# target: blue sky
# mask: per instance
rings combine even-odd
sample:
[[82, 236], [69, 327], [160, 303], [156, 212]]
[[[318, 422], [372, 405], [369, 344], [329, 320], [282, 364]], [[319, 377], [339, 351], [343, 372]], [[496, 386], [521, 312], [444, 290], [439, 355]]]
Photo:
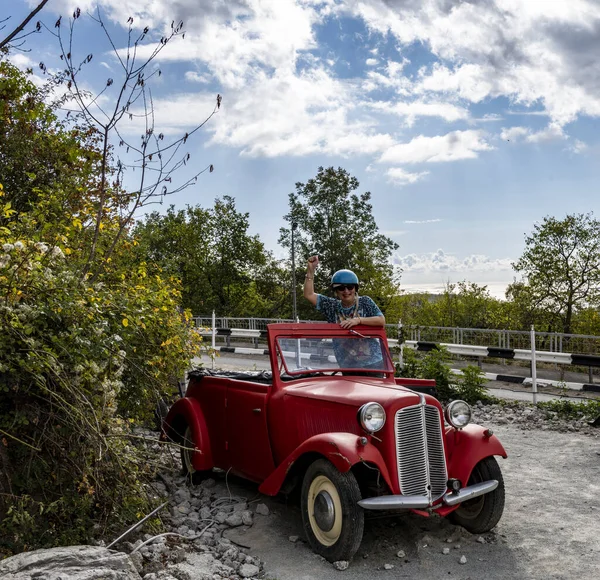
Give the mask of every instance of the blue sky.
[[[220, 111], [188, 145], [194, 168], [213, 163], [216, 171], [201, 177], [196, 185], [167, 200], [179, 207], [192, 203], [210, 207], [217, 196], [234, 195], [239, 209], [250, 213], [251, 228], [279, 258], [284, 255], [276, 242], [294, 183], [314, 177], [318, 166], [342, 166], [360, 180], [360, 191], [372, 191], [374, 215], [380, 230], [401, 244], [393, 262], [403, 269], [403, 289], [439, 289], [447, 281], [467, 280], [487, 285], [498, 296], [515, 275], [510, 265], [523, 251], [524, 237], [542, 217], [594, 211], [598, 208], [600, 101], [600, 5], [596, 0], [249, 0], [51, 0], [39, 16], [51, 29], [59, 13], [66, 19], [76, 5], [85, 13], [99, 5], [118, 48], [126, 45], [125, 22], [130, 15], [140, 27], [149, 25], [151, 39], [158, 39], [174, 20], [183, 19], [187, 37], [166, 47], [158, 62], [163, 75], [152, 85], [158, 128], [169, 137], [184, 133], [211, 112], [217, 92], [224, 96]], [[117, 77], [116, 61], [97, 27], [86, 16], [77, 24], [75, 49], [82, 55], [95, 53], [85, 81], [91, 90], [103, 86], [108, 75]], [[43, 61], [49, 66], [58, 66], [56, 40], [46, 32], [27, 39], [29, 52], [13, 53], [13, 61], [23, 67]], [[0, 14], [18, 22], [37, 1], [13, 0]], [[140, 128], [133, 123], [126, 131], [137, 136]]]

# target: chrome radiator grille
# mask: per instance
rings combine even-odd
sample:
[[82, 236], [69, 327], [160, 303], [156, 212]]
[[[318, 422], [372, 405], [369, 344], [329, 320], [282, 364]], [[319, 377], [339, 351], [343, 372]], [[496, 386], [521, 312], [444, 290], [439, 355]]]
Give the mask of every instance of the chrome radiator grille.
[[447, 487], [447, 475], [442, 433], [439, 411], [436, 407], [429, 405], [418, 405], [399, 410], [396, 414], [395, 425], [396, 447], [400, 490], [403, 495], [413, 495], [428, 496], [431, 502], [443, 495]]

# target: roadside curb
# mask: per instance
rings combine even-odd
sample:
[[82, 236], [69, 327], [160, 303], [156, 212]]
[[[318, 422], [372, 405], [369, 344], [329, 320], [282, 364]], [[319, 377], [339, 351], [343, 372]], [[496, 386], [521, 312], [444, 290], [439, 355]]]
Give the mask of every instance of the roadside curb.
[[[541, 379], [537, 378], [537, 384], [540, 386], [551, 386], [560, 388], [562, 387], [571, 390], [576, 390], [590, 392], [600, 392], [600, 384], [592, 384], [571, 382], [559, 381], [547, 379]], [[533, 378], [514, 375], [508, 375], [492, 373], [482, 373], [487, 380], [513, 383], [531, 386]], [[451, 373], [459, 375], [462, 374], [461, 369], [451, 369]]]

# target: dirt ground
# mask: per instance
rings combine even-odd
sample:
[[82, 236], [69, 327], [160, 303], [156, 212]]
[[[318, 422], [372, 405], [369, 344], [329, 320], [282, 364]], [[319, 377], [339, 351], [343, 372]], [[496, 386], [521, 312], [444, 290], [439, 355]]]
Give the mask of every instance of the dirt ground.
[[[411, 514], [388, 517], [371, 517], [367, 520], [361, 548], [346, 571], [341, 572], [312, 552], [304, 539], [299, 506], [282, 498], [260, 498], [271, 508], [268, 516], [256, 516], [254, 526], [246, 531], [234, 528], [225, 535], [232, 540], [250, 548], [250, 553], [265, 562], [266, 578], [276, 580], [326, 580], [343, 577], [349, 580], [367, 580], [391, 578], [434, 579], [443, 578], [474, 579], [594, 579], [599, 577], [600, 557], [600, 437], [549, 431], [524, 431], [513, 425], [491, 425], [509, 453], [506, 460], [499, 459], [506, 485], [506, 505], [503, 517], [495, 530], [480, 537], [474, 536], [438, 517], [424, 518]], [[237, 480], [231, 492], [251, 498], [256, 494], [256, 487]], [[443, 548], [449, 548], [449, 554], [443, 554]], [[467, 563], [459, 563], [463, 555]]]

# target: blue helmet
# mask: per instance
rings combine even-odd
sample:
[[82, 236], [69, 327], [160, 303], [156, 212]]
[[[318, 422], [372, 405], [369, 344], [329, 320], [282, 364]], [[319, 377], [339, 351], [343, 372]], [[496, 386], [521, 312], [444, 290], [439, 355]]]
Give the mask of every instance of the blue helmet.
[[353, 271], [346, 269], [342, 269], [335, 272], [332, 277], [331, 282], [332, 287], [337, 284], [354, 284], [358, 289], [359, 281], [357, 275]]

